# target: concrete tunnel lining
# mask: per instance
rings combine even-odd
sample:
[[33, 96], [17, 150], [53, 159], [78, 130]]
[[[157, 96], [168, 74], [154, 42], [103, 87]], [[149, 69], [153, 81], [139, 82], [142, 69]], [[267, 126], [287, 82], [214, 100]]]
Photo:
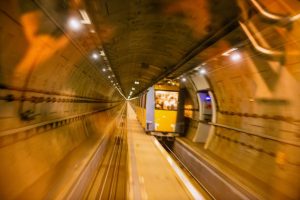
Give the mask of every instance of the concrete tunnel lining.
[[[192, 108], [192, 116], [188, 117], [191, 122], [185, 136], [190, 140], [203, 137], [202, 133], [213, 132], [208, 138], [200, 142], [207, 151], [246, 172], [256, 179], [270, 186], [270, 190], [279, 191], [291, 199], [299, 198], [300, 176], [299, 161], [299, 146], [287, 144], [281, 141], [290, 141], [294, 144], [299, 144], [300, 120], [299, 21], [284, 25], [280, 22], [271, 22], [263, 17], [250, 2], [235, 0], [230, 3], [203, 0], [191, 1], [134, 1], [126, 2], [116, 1], [108, 2], [92, 0], [88, 1], [48, 1], [32, 0], [24, 2], [16, 0], [0, 2], [0, 135], [0, 196], [8, 199], [20, 197], [44, 175], [65, 159], [77, 148], [97, 136], [105, 135], [105, 126], [117, 119], [121, 107], [132, 90], [132, 97], [139, 97], [156, 82], [166, 83], [170, 80], [179, 81], [184, 76], [188, 81], [179, 83], [181, 88], [185, 88], [191, 97], [188, 103]], [[199, 120], [199, 107], [196, 93], [203, 89], [209, 89], [214, 96], [216, 103], [215, 125]], [[266, 10], [274, 14], [292, 16], [300, 12], [299, 2], [268, 1], [259, 1]], [[254, 33], [254, 37], [262, 47], [282, 52], [282, 58], [274, 58], [257, 51], [238, 22], [244, 22]], [[80, 18], [79, 10], [86, 10], [93, 24], [82, 25], [81, 31], [72, 30], [68, 24], [69, 17]], [[242, 59], [236, 62], [223, 53], [235, 47]], [[203, 76], [198, 72], [199, 68], [205, 68], [207, 73]], [[96, 60], [91, 56], [95, 52], [99, 52], [100, 59]], [[269, 196], [263, 198], [276, 198], [271, 191]], [[87, 123], [90, 128], [87, 135], [86, 130]], [[139, 81], [140, 85], [135, 85], [134, 81]]]

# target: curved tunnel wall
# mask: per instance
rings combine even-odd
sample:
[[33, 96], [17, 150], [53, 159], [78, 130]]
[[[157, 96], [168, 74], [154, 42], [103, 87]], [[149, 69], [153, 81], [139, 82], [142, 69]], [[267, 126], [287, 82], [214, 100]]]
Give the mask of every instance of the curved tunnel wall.
[[[2, 106], [5, 112], [1, 112], [3, 124], [0, 129], [4, 130], [14, 128], [55, 118], [87, 112], [99, 109], [104, 109], [112, 106], [111, 102], [116, 102], [120, 100], [117, 91], [113, 89], [103, 77], [98, 63], [91, 63], [94, 61], [89, 60], [88, 54], [76, 44], [77, 40], [83, 40], [85, 35], [79, 35], [80, 38], [72, 38], [72, 32], [67, 33], [67, 30], [62, 30], [58, 23], [66, 25], [67, 21], [59, 22], [55, 21], [55, 16], [59, 15], [49, 6], [50, 13], [54, 16], [48, 16], [32, 1], [26, 2], [26, 6], [18, 1], [11, 1], [7, 3], [1, 3], [1, 60], [0, 77]], [[20, 115], [24, 120], [20, 121]]]
[[[300, 95], [299, 70], [299, 42], [296, 38], [299, 34], [299, 22], [295, 22], [291, 29], [278, 33], [284, 29], [282, 27], [277, 29], [273, 26], [265, 27], [261, 33], [263, 38], [267, 38], [271, 44], [276, 40], [276, 47], [284, 52], [280, 59], [264, 55], [256, 51], [249, 41], [238, 45], [239, 60], [233, 61], [230, 56], [224, 56], [214, 51], [224, 46], [231, 46], [233, 34], [229, 35], [204, 52], [202, 58], [215, 52], [215, 56], [204, 63], [207, 70], [207, 77], [217, 102], [216, 125], [211, 125], [214, 129], [205, 145], [209, 151], [228, 162], [250, 174], [271, 187], [268, 198], [278, 198], [275, 190], [282, 192], [287, 197], [295, 199], [299, 198], [300, 162], [299, 158], [300, 148], [300, 123], [300, 108], [299, 99]], [[187, 76], [194, 85], [199, 85], [193, 76], [202, 76], [197, 72]], [[197, 92], [197, 87], [192, 87], [187, 80], [186, 86], [195, 96]], [[192, 118], [199, 121], [197, 114]], [[254, 18], [256, 24], [261, 23]], [[189, 127], [195, 131], [195, 127]], [[198, 127], [203, 123], [199, 122]], [[197, 134], [206, 134], [202, 132]]]
[[[96, 63], [89, 61], [87, 53], [95, 48], [94, 44], [84, 44], [90, 36], [73, 32], [65, 28], [68, 9], [55, 7], [55, 1], [51, 4], [42, 4], [49, 12], [45, 13], [34, 0], [24, 7], [21, 1], [12, 0], [8, 2], [0, 1], [0, 35], [1, 39], [0, 60], [0, 158], [4, 161], [0, 163], [1, 196], [11, 198], [21, 196], [45, 174], [85, 141], [93, 137], [86, 134], [86, 124], [104, 123], [107, 118], [111, 120], [115, 118], [118, 109], [103, 111], [118, 105], [120, 98], [104, 79]], [[226, 50], [234, 46], [235, 36], [229, 35], [198, 55], [199, 63], [207, 60], [207, 76], [216, 98], [218, 108], [215, 122], [224, 126], [213, 126], [215, 130], [206, 141], [206, 146], [210, 152], [238, 167], [265, 183], [293, 198], [299, 198], [299, 123], [300, 97], [299, 70], [299, 22], [295, 22], [288, 28], [266, 25], [260, 22], [260, 17], [255, 16], [250, 19], [253, 23], [261, 25], [263, 37], [271, 39], [270, 44], [284, 51], [284, 56], [278, 60], [257, 52], [247, 39], [238, 45], [242, 60], [232, 63], [228, 57], [220, 56], [220, 49]], [[194, 112], [191, 134], [198, 129], [198, 114]], [[91, 132], [105, 133], [103, 126], [97, 125]], [[190, 94], [195, 95], [197, 89], [187, 85]], [[271, 3], [277, 12], [282, 7]], [[238, 35], [246, 36], [241, 29], [237, 29]], [[27, 165], [18, 166], [22, 162]], [[192, 78], [195, 85], [199, 84]], [[194, 109], [199, 108], [194, 104]]]
[[[288, 24], [282, 24], [265, 19], [256, 12], [250, 12], [249, 5], [241, 1], [243, 13], [241, 21], [256, 31], [254, 36], [261, 46], [257, 47], [250, 39], [241, 25], [223, 38], [191, 59], [186, 65], [198, 69], [183, 73], [187, 80], [183, 84], [190, 94], [193, 113], [186, 137], [192, 141], [202, 143], [206, 150], [225, 162], [249, 175], [248, 184], [245, 176], [242, 181], [263, 198], [270, 199], [299, 199], [300, 195], [300, 162], [299, 158], [300, 148], [300, 108], [299, 99], [300, 95], [299, 68], [300, 63], [299, 56], [299, 20]], [[217, 110], [214, 123], [203, 123], [199, 118], [199, 110], [197, 98], [197, 91], [209, 88], [213, 92], [216, 102]], [[297, 11], [293, 11], [293, 7], [287, 3], [283, 5], [281, 1], [263, 1], [264, 6], [272, 13], [296, 15]], [[207, 71], [206, 77], [208, 82], [205, 82], [198, 70], [199, 66]], [[262, 185], [257, 191], [251, 183], [251, 179]], [[222, 55], [233, 47], [237, 48], [229, 53]], [[209, 137], [201, 137], [207, 133]], [[133, 103], [138, 105], [137, 100]]]
[[[6, 199], [17, 198], [30, 198], [25, 194], [36, 195], [31, 197], [40, 198], [47, 193], [42, 194], [47, 185], [42, 178], [71, 155], [75, 151], [88, 141], [97, 141], [114, 131], [116, 118], [120, 110], [122, 101], [116, 90], [113, 89], [103, 77], [100, 68], [100, 63], [89, 60], [89, 52], [93, 50], [94, 45], [85, 45], [85, 50], [78, 44], [85, 40], [89, 40], [89, 36], [82, 33], [75, 33], [66, 28], [68, 10], [65, 11], [65, 16], [61, 16], [61, 11], [54, 4], [42, 5], [48, 8], [49, 13], [44, 12], [35, 1], [12, 1], [6, 2], [0, 1], [0, 36], [1, 40], [0, 61], [0, 154], [1, 161], [0, 168], [0, 197]], [[92, 150], [98, 143], [92, 142], [86, 151]], [[51, 179], [59, 179], [55, 173]], [[29, 194], [34, 190], [35, 194]]]

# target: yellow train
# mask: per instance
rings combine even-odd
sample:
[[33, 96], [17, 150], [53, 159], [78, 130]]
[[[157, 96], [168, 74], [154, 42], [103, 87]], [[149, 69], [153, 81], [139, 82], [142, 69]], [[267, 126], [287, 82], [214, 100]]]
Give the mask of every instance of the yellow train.
[[178, 104], [178, 94], [179, 90], [178, 86], [166, 85], [160, 85], [160, 84], [148, 89], [147, 93], [142, 94], [136, 99], [133, 102], [138, 119], [142, 125], [143, 128], [148, 132], [156, 132], [171, 133], [175, 133]]

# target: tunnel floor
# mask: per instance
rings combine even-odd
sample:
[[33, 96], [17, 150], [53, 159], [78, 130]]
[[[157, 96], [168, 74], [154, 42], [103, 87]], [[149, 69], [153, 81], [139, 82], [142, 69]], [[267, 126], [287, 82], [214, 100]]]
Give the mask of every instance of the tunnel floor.
[[136, 199], [194, 199], [195, 197], [191, 195], [184, 185], [184, 184], [172, 168], [168, 162], [165, 154], [159, 150], [159, 149], [156, 145], [156, 139], [152, 136], [146, 134], [137, 120], [134, 112], [130, 106], [128, 106], [127, 122], [128, 126], [129, 163], [130, 184], [130, 194]]

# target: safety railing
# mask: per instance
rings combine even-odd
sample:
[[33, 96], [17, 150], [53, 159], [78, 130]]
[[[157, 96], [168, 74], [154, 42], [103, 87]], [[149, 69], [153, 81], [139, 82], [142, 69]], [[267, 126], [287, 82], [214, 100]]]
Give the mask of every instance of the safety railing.
[[260, 14], [262, 16], [267, 19], [280, 24], [285, 25], [288, 23], [291, 23], [300, 19], [300, 13], [297, 14], [292, 16], [285, 16], [277, 14], [272, 13], [270, 12], [259, 3], [259, 1], [255, 0], [250, 0], [250, 1], [253, 6]]
[[258, 137], [265, 139], [274, 141], [290, 145], [298, 147], [300, 147], [300, 142], [296, 141], [293, 141], [279, 138], [271, 136], [264, 134], [257, 133], [242, 129], [226, 125], [215, 123], [209, 123], [209, 124], [214, 126], [223, 128], [239, 132]]
[[284, 56], [284, 52], [283, 51], [279, 51], [274, 49], [267, 48], [260, 45], [258, 41], [257, 41], [255, 36], [250, 30], [243, 22], [239, 21], [240, 26], [248, 38], [252, 45], [255, 49], [256, 50], [261, 53], [268, 56], [277, 57], [282, 58]]

